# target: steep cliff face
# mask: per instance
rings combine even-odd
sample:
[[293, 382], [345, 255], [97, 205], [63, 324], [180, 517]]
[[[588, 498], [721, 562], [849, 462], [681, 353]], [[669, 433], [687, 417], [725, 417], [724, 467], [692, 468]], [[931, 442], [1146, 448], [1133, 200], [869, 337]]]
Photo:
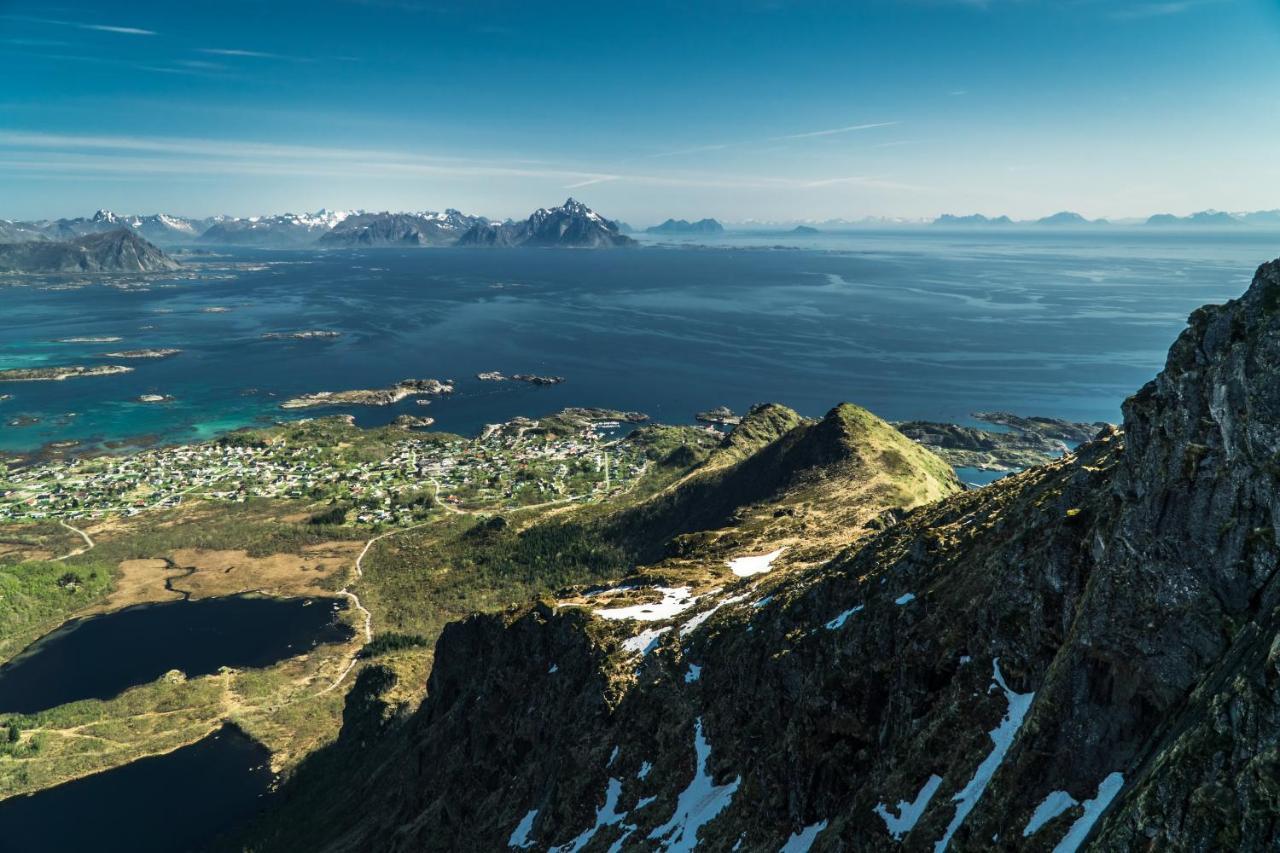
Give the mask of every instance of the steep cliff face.
[[[353, 713], [329, 761], [344, 761], [349, 786], [325, 799], [315, 785], [286, 789], [280, 821], [262, 831], [257, 849], [379, 850], [1270, 850], [1280, 832], [1280, 585], [1276, 581], [1276, 476], [1280, 476], [1280, 264], [1264, 265], [1245, 297], [1199, 311], [1171, 350], [1165, 371], [1126, 403], [1124, 432], [1109, 429], [1065, 459], [991, 485], [876, 519], [882, 531], [789, 565], [675, 590], [642, 572], [630, 583], [451, 625], [440, 639], [426, 701], [407, 719]], [[742, 463], [805, 445], [796, 429], [836, 431], [848, 417], [834, 415], [788, 431]], [[837, 493], [788, 486], [775, 499], [785, 516]], [[814, 483], [874, 470], [818, 465]], [[371, 673], [353, 694], [351, 707], [376, 702]], [[613, 607], [613, 596], [643, 596], [647, 605]], [[816, 515], [808, 532], [830, 536]]]

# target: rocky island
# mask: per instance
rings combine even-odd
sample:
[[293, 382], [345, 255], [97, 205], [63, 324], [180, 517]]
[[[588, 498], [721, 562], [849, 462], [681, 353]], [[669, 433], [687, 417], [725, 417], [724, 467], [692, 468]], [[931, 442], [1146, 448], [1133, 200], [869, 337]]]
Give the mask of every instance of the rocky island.
[[443, 382], [433, 379], [406, 379], [389, 388], [381, 389], [362, 389], [342, 391], [322, 391], [298, 396], [283, 402], [279, 407], [288, 410], [351, 405], [388, 406], [410, 397], [421, 396], [438, 396], [452, 393], [454, 389], [452, 382]]
[[695, 416], [695, 420], [702, 423], [731, 426], [736, 425], [741, 422], [742, 418], [734, 413], [731, 409], [726, 406], [720, 406], [710, 410], [699, 412]]
[[7, 369], [0, 371], [0, 382], [33, 381], [60, 381], [71, 378], [111, 375], [132, 372], [134, 368], [122, 365], [98, 365], [94, 366], [69, 366]]
[[559, 376], [547, 376], [532, 374], [515, 374], [508, 376], [498, 371], [488, 371], [476, 373], [476, 378], [481, 381], [497, 382], [516, 381], [536, 385], [554, 385], [564, 383], [566, 378]]
[[133, 359], [161, 359], [170, 357], [181, 353], [181, 349], [171, 348], [146, 348], [104, 353], [103, 357]]
[[270, 332], [260, 335], [265, 340], [309, 340], [338, 338], [343, 334], [337, 331], [323, 330], [302, 330], [289, 332]]

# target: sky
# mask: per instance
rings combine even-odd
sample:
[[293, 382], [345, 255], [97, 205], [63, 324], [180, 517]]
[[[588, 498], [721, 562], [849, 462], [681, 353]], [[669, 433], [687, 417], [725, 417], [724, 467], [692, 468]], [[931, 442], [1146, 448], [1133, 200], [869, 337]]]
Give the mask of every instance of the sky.
[[770, 0], [620, 3], [393, 0], [197, 0], [123, 3], [0, 0], [0, 219], [76, 216], [106, 207], [120, 212], [247, 215], [319, 209], [461, 210], [493, 217], [520, 217], [570, 196], [639, 227], [670, 217], [788, 221], [873, 216], [927, 218], [950, 212], [1034, 218], [1064, 209], [1113, 218], [1205, 209], [1248, 210], [1280, 208], [1280, 3], [1272, 0]]

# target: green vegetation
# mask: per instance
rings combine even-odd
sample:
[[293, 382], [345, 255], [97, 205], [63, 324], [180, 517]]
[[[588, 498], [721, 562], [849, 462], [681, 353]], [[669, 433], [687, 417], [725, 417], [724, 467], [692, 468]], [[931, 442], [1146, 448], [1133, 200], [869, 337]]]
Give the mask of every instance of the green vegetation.
[[70, 566], [62, 562], [28, 562], [0, 567], [0, 660], [6, 660], [39, 636], [106, 594], [111, 585], [112, 569], [96, 560], [86, 560], [83, 564]]

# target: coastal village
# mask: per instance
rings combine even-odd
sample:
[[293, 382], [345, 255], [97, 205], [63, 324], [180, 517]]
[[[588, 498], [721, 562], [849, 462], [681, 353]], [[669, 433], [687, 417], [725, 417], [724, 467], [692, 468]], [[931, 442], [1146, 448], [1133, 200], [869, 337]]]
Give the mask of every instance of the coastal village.
[[225, 441], [151, 449], [124, 456], [103, 456], [56, 461], [0, 473], [0, 521], [100, 519], [109, 516], [131, 516], [151, 509], [172, 508], [191, 498], [239, 503], [254, 498], [282, 498], [329, 504], [338, 509], [333, 522], [393, 526], [418, 520], [438, 502], [448, 507], [499, 510], [563, 502], [600, 500], [623, 489], [643, 473], [646, 461], [642, 448], [614, 434], [617, 422], [594, 422], [567, 436], [490, 428], [476, 439], [410, 433], [376, 456], [346, 444], [320, 446], [288, 431], [256, 441]]

